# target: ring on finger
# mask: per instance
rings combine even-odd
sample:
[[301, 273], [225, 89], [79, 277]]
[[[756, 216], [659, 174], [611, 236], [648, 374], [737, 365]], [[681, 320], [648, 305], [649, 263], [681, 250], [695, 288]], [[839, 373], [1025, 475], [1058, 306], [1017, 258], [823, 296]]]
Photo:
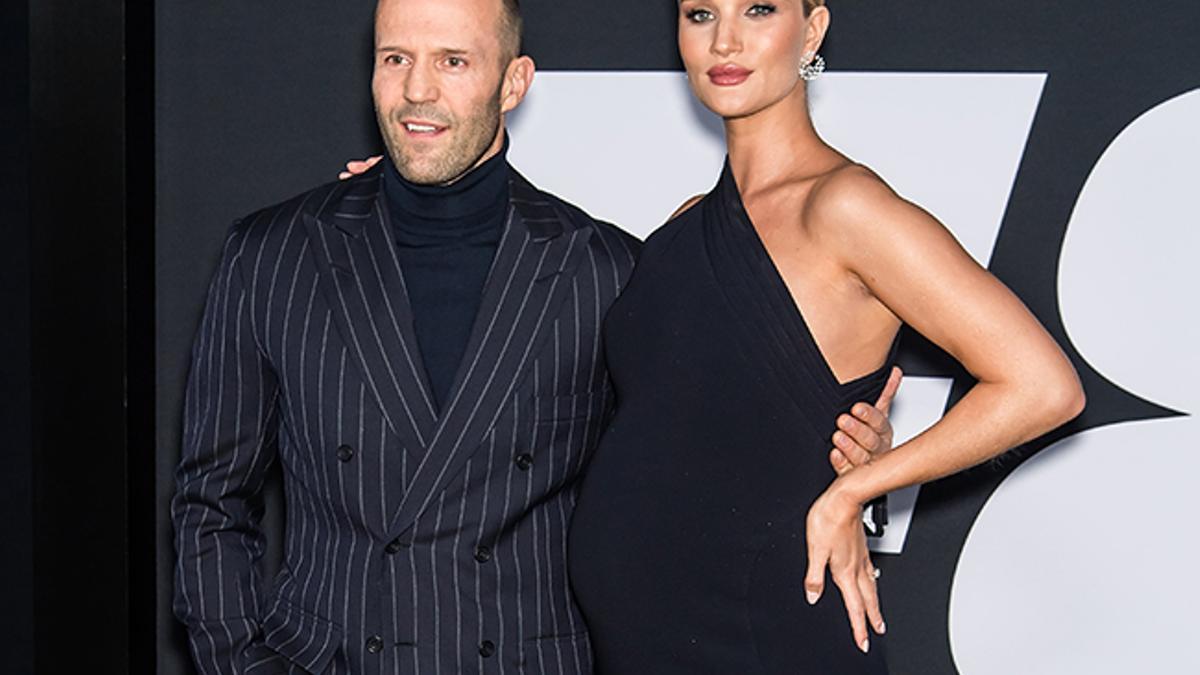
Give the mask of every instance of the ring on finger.
[[881, 576], [881, 571], [878, 567], [873, 567], [871, 572], [873, 579], [878, 580]]

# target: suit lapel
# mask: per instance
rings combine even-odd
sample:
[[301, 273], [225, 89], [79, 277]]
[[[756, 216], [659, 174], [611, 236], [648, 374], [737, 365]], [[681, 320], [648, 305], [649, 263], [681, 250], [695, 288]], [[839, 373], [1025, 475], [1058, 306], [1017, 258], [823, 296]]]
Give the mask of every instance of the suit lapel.
[[491, 269], [468, 345], [426, 456], [419, 465], [393, 521], [393, 532], [406, 530], [462, 468], [487, 435], [520, 383], [549, 330], [592, 231], [575, 224], [516, 172], [512, 171], [508, 220]]
[[340, 185], [316, 217], [304, 217], [318, 265], [322, 290], [333, 312], [334, 321], [363, 380], [378, 403], [391, 430], [399, 436], [406, 451], [418, 462], [424, 458], [436, 427], [436, 418], [412, 323], [412, 314], [391, 231], [380, 199], [381, 171], [376, 169]]

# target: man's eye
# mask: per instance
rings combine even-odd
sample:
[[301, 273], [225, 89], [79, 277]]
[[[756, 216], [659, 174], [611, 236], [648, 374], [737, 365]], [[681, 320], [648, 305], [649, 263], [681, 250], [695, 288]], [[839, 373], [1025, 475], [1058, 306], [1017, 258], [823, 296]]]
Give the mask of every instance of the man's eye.
[[701, 9], [694, 9], [686, 12], [686, 18], [693, 23], [701, 23], [713, 20], [713, 15], [709, 10]]
[[403, 56], [395, 54], [387, 55], [384, 60], [386, 64], [391, 65], [402, 65], [406, 62]]
[[452, 68], [459, 68], [466, 65], [466, 61], [458, 57], [449, 57], [445, 60], [447, 65]]
[[755, 4], [748, 10], [747, 14], [751, 16], [766, 16], [775, 12], [777, 8], [773, 5], [767, 4]]

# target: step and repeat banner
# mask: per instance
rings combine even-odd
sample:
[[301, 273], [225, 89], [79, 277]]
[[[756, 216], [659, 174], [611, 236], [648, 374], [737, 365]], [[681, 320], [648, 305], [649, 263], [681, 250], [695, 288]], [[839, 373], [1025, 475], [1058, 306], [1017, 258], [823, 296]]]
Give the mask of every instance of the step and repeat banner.
[[[941, 219], [971, 253], [1017, 292], [1064, 346], [1082, 375], [1090, 402], [1083, 416], [1057, 433], [965, 474], [890, 496], [890, 525], [872, 544], [877, 553], [893, 673], [916, 675], [1200, 673], [1200, 653], [1189, 647], [1193, 609], [1200, 596], [1190, 571], [1199, 554], [1191, 495], [1200, 472], [1200, 405], [1196, 263], [1200, 239], [1200, 3], [1072, 0], [1031, 7], [998, 1], [874, 2], [833, 0], [831, 33], [824, 53], [832, 69], [811, 87], [814, 123], [827, 140]], [[371, 3], [188, 3], [158, 2], [158, 260], [160, 673], [190, 673], [182, 632], [169, 615], [172, 557], [168, 514], [189, 345], [220, 244], [230, 220], [330, 179], [344, 160], [381, 151], [369, 98]], [[643, 238], [686, 198], [711, 188], [724, 157], [721, 123], [691, 98], [674, 49], [675, 2], [524, 0], [528, 49], [541, 68], [527, 102], [510, 118], [511, 162], [536, 184]], [[905, 334], [900, 361], [908, 373], [893, 415], [901, 441], [933, 423], [972, 383], [963, 370], [918, 336]], [[278, 532], [282, 516], [276, 488], [267, 525]]]

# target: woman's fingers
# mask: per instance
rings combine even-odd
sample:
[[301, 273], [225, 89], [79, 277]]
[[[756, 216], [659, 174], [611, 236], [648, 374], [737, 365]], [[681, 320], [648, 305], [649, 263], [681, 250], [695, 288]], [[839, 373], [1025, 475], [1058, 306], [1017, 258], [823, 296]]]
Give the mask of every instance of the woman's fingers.
[[817, 604], [824, 590], [825, 567], [828, 561], [828, 552], [814, 548], [810, 542], [808, 560], [808, 567], [804, 582], [807, 602], [811, 605]]
[[346, 163], [346, 170], [339, 173], [339, 179], [344, 180], [366, 172], [382, 159], [382, 155], [378, 155], [369, 157], [363, 160], [354, 160]]
[[834, 581], [841, 591], [852, 629], [855, 643], [863, 653], [869, 652], [869, 637], [865, 612], [865, 604], [861, 594], [858, 576], [862, 573], [857, 569], [850, 569], [834, 575]]
[[869, 649], [868, 611], [872, 613], [871, 620], [876, 627], [883, 625], [872, 577], [869, 582], [858, 578], [873, 571], [861, 519], [861, 503], [840, 501], [827, 492], [817, 499], [809, 511], [806, 523], [808, 566], [804, 582], [807, 602], [815, 605], [822, 595], [826, 568], [830, 571], [834, 582], [840, 589], [852, 629], [855, 643], [865, 654]]
[[886, 625], [881, 610], [878, 594], [876, 569], [868, 558], [864, 563], [862, 572], [858, 575], [859, 589], [863, 600], [867, 618], [876, 633], [883, 635], [886, 631]]

